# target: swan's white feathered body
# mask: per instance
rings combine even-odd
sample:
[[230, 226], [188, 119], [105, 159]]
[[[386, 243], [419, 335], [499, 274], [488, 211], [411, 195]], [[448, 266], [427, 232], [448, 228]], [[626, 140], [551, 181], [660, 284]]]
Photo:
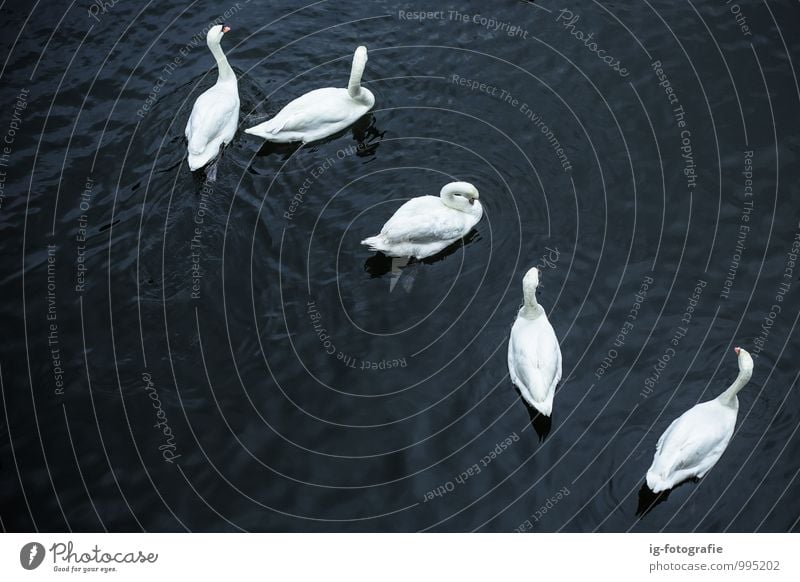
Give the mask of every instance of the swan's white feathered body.
[[465, 182], [454, 182], [445, 186], [438, 197], [429, 195], [413, 198], [404, 203], [384, 225], [378, 235], [360, 241], [374, 251], [379, 251], [391, 257], [408, 257], [425, 258], [436, 254], [463, 237], [478, 223], [482, 216], [483, 210], [478, 198], [478, 192], [473, 185]]
[[666, 491], [685, 480], [693, 478], [702, 478], [717, 462], [725, 451], [734, 432], [738, 411], [738, 400], [736, 393], [747, 383], [752, 373], [753, 362], [750, 356], [745, 350], [736, 348], [739, 360], [740, 373], [733, 385], [717, 398], [696, 405], [674, 420], [660, 438], [656, 446], [656, 452], [651, 466], [647, 472], [646, 481], [649, 488], [655, 493]]
[[232, 92], [218, 83], [199, 96], [196, 101], [186, 127], [185, 134], [188, 141], [188, 163], [192, 171], [202, 168], [215, 158], [219, 153], [221, 147], [228, 144], [233, 138], [237, 129], [240, 103], [237, 92]]
[[219, 76], [216, 84], [200, 95], [195, 102], [185, 129], [185, 136], [188, 142], [188, 163], [192, 171], [202, 168], [214, 159], [219, 153], [221, 148], [233, 139], [238, 125], [240, 103], [237, 80], [220, 47], [221, 36], [230, 29], [222, 24], [210, 28], [207, 37], [207, 43], [218, 64]]
[[508, 367], [511, 380], [520, 390], [522, 396], [527, 403], [545, 416], [551, 416], [555, 389], [562, 376], [562, 357], [558, 340], [543, 308], [536, 302], [535, 295], [539, 274], [538, 269], [532, 268], [526, 275], [523, 282], [525, 304], [520, 310], [512, 327], [508, 348]]
[[246, 133], [261, 137], [268, 141], [283, 143], [300, 141], [304, 143], [320, 140], [348, 127], [370, 110], [371, 104], [355, 102], [344, 88], [322, 88], [307, 93], [287, 104], [276, 116], [265, 122], [245, 130]]
[[704, 476], [716, 463], [724, 452], [733, 433], [737, 415], [736, 410], [722, 405], [713, 400], [696, 405], [672, 422], [657, 443], [655, 456], [652, 465], [647, 473], [647, 485], [656, 493], [666, 490], [687, 479]]
[[304, 143], [320, 140], [348, 127], [369, 111], [374, 104], [374, 97], [370, 91], [360, 86], [360, 82], [367, 60], [367, 49], [362, 46], [357, 49], [354, 56], [350, 81], [348, 88], [325, 88], [314, 90], [295, 99], [282, 108], [273, 118], [245, 130], [246, 133], [258, 136], [270, 142], [286, 143], [300, 141]]

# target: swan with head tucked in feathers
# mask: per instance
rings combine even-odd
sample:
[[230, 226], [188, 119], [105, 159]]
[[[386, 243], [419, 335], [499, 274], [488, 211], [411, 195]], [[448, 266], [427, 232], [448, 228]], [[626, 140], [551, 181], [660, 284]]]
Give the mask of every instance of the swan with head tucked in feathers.
[[519, 389], [524, 400], [532, 407], [548, 418], [551, 415], [555, 389], [562, 376], [562, 356], [558, 340], [544, 310], [535, 297], [539, 284], [540, 270], [533, 266], [523, 278], [523, 290], [524, 304], [520, 309], [511, 330], [508, 347], [508, 367], [511, 380]]
[[224, 24], [214, 26], [207, 32], [207, 44], [216, 61], [218, 69], [218, 78], [215, 84], [199, 96], [195, 102], [185, 129], [185, 136], [188, 142], [188, 164], [192, 171], [200, 169], [216, 158], [220, 153], [222, 148], [233, 140], [238, 124], [240, 102], [236, 76], [220, 46], [223, 35], [231, 29]]
[[736, 347], [734, 349], [738, 359], [739, 373], [732, 385], [716, 398], [696, 405], [684, 413], [670, 424], [657, 443], [655, 456], [646, 476], [647, 485], [655, 493], [663, 492], [688, 479], [701, 478], [716, 464], [726, 449], [733, 434], [738, 412], [738, 393], [752, 377], [753, 359], [746, 350]]
[[466, 182], [452, 182], [442, 188], [438, 197], [429, 195], [412, 198], [403, 204], [385, 224], [378, 235], [360, 241], [374, 251], [379, 251], [390, 257], [413, 257], [421, 259], [435, 255], [467, 234], [481, 219], [483, 211], [481, 204], [478, 200], [479, 194], [475, 186]]
[[291, 101], [272, 118], [255, 126], [246, 129], [245, 133], [251, 134], [272, 142], [285, 143], [298, 141], [306, 143], [322, 139], [348, 127], [369, 111], [373, 107], [375, 99], [372, 93], [361, 85], [361, 81], [367, 61], [367, 48], [359, 45], [354, 54], [348, 88], [323, 88], [311, 91]]

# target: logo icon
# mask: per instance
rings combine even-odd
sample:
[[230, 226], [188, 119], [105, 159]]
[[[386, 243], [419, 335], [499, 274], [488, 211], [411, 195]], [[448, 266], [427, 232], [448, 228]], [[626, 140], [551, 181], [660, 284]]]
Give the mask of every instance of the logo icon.
[[42, 544], [35, 542], [30, 542], [23, 546], [20, 552], [20, 562], [23, 568], [27, 570], [32, 570], [41, 565], [45, 557], [45, 549]]

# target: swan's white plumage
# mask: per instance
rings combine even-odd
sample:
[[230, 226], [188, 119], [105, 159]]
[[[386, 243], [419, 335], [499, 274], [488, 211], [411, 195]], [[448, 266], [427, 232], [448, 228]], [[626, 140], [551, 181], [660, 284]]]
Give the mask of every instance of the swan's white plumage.
[[749, 380], [752, 373], [753, 363], [749, 353], [742, 349], [737, 348], [740, 373], [735, 382], [722, 394], [713, 400], [697, 404], [673, 421], [659, 439], [652, 464], [647, 472], [646, 481], [649, 488], [656, 494], [672, 488], [686, 479], [701, 478], [715, 465], [725, 451], [734, 432], [738, 411], [738, 399], [736, 394]]
[[555, 389], [562, 376], [562, 356], [557, 338], [544, 310], [536, 301], [535, 295], [539, 280], [539, 271], [535, 267], [528, 271], [523, 281], [525, 304], [520, 310], [512, 327], [508, 348], [508, 366], [511, 380], [520, 390], [522, 396], [528, 404], [546, 416], [551, 416]]
[[210, 29], [207, 35], [207, 43], [217, 62], [219, 74], [217, 83], [200, 95], [195, 102], [185, 129], [185, 136], [188, 142], [188, 163], [192, 172], [210, 163], [219, 153], [221, 148], [232, 140], [237, 130], [240, 104], [237, 80], [220, 46], [221, 38], [229, 29], [223, 25], [216, 25]]
[[436, 254], [463, 237], [478, 223], [482, 216], [483, 210], [478, 198], [478, 191], [473, 185], [465, 182], [454, 182], [445, 186], [438, 197], [429, 195], [413, 198], [402, 205], [384, 225], [378, 235], [362, 240], [361, 244], [392, 257], [408, 257], [425, 258]]
[[304, 143], [320, 140], [346, 128], [351, 125], [370, 110], [374, 104], [374, 97], [370, 91], [360, 86], [361, 77], [367, 61], [367, 50], [363, 46], [357, 48], [354, 55], [349, 88], [324, 88], [311, 91], [291, 101], [272, 118], [260, 124], [246, 129], [245, 133], [252, 134], [272, 142], [284, 143], [300, 141]]

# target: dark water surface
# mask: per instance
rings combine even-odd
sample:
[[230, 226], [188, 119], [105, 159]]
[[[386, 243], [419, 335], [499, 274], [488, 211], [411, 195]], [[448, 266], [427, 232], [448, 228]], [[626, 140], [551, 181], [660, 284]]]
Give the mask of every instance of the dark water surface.
[[[5, 530], [625, 531], [797, 531], [800, 516], [799, 267], [793, 263], [800, 240], [800, 84], [800, 4], [788, 1], [761, 3], [643, 1], [634, 3], [466, 2], [447, 4], [376, 2], [119, 2], [104, 7], [87, 3], [3, 4], [1, 149], [2, 413], [0, 419], [0, 519]], [[267, 118], [293, 98], [316, 87], [345, 86], [355, 46], [370, 48], [364, 83], [376, 96], [376, 108], [352, 129], [312, 146], [267, 147], [240, 131], [225, 152], [215, 184], [189, 174], [182, 133], [194, 98], [217, 78], [202, 30], [227, 10], [224, 49], [239, 77], [242, 129]], [[657, 438], [677, 415], [722, 391], [736, 375], [735, 345], [756, 355], [753, 380], [741, 393], [736, 433], [721, 461], [702, 481], [684, 484], [641, 516], [649, 501], [641, 491]], [[486, 214], [472, 235], [439, 257], [401, 268], [359, 246], [410, 196], [433, 194], [454, 178], [477, 185]], [[544, 272], [539, 296], [561, 341], [565, 368], [550, 427], [535, 425], [506, 374], [507, 337], [521, 300], [521, 275], [534, 264]], [[442, 10], [421, 22], [409, 13]]]

